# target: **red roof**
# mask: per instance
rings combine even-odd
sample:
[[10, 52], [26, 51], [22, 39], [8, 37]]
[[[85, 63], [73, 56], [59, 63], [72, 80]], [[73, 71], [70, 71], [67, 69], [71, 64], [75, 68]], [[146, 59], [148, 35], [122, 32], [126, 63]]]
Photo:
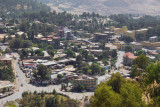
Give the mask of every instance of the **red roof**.
[[132, 53], [130, 52], [126, 52], [128, 53], [125, 53], [124, 57], [129, 57], [127, 58], [134, 59], [138, 57], [136, 56]]
[[155, 55], [159, 54], [158, 53], [151, 51], [149, 51], [151, 54]]
[[35, 65], [33, 64], [23, 64], [26, 65]]
[[53, 35], [49, 35], [45, 37], [52, 38], [53, 36]]
[[47, 38], [41, 38], [41, 40], [47, 40]]
[[39, 21], [33, 21], [36, 23], [42, 23]]
[[61, 37], [55, 37], [54, 35], [53, 39], [59, 39]]
[[33, 37], [36, 39], [41, 39], [43, 37]]

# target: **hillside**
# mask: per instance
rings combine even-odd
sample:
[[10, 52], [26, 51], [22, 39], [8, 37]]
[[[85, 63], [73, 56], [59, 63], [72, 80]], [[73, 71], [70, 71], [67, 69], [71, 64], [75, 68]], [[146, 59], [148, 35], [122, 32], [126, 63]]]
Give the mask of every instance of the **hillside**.
[[159, 9], [160, 1], [158, 0], [38, 0], [41, 2], [45, 3], [53, 9], [51, 10], [62, 11], [68, 11], [74, 13], [81, 13], [86, 11], [91, 12], [95, 11], [94, 12], [102, 14], [116, 14], [121, 13], [126, 14], [124, 13], [135, 14], [143, 14], [158, 15], [156, 14], [160, 13], [160, 7]]
[[18, 15], [24, 12], [32, 12], [43, 11], [41, 10], [45, 11], [49, 11], [50, 9], [49, 7], [43, 4], [39, 3], [38, 3], [34, 0], [35, 1], [31, 0], [0, 0], [0, 14], [10, 14], [14, 13], [14, 15]]

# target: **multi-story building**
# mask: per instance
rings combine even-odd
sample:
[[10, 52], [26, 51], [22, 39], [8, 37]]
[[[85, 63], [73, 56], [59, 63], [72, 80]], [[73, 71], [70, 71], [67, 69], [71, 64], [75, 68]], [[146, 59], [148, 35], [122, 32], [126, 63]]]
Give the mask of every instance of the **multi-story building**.
[[73, 79], [72, 83], [73, 85], [73, 87], [77, 87], [79, 85], [84, 85], [86, 89], [86, 90], [90, 91], [94, 91], [95, 90], [98, 83], [98, 79], [93, 77], [89, 77], [85, 75], [83, 75], [77, 78], [78, 79]]
[[97, 33], [93, 34], [95, 35], [95, 40], [99, 41], [97, 40], [103, 40], [107, 42], [109, 41], [114, 34], [113, 32], [109, 32], [107, 31], [103, 33]]

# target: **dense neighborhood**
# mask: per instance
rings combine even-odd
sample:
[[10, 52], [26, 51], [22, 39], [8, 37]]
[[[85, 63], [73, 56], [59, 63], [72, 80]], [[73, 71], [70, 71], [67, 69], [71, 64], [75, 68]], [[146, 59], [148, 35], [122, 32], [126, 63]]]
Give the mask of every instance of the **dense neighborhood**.
[[[19, 99], [19, 105], [26, 106], [46, 106], [51, 107], [52, 103], [56, 104], [56, 106], [63, 106], [67, 103], [68, 105], [73, 104], [76, 106], [89, 106], [94, 107], [99, 105], [103, 107], [109, 104], [106, 95], [111, 94], [108, 98], [112, 99], [109, 106], [115, 106], [119, 105], [126, 106], [132, 106], [136, 103], [139, 106], [143, 106], [147, 104], [160, 104], [158, 98], [155, 94], [159, 89], [159, 73], [160, 46], [159, 18], [143, 15], [120, 15], [102, 16], [98, 14], [85, 12], [80, 15], [73, 15], [67, 12], [57, 13], [55, 11], [49, 12], [40, 11], [39, 13], [24, 13], [18, 18], [13, 18], [13, 16], [5, 17], [0, 14], [0, 106], [4, 105], [8, 102]], [[28, 99], [36, 97], [42, 100], [38, 103], [30, 103]], [[127, 98], [133, 99], [133, 103], [130, 103]], [[152, 22], [147, 20], [152, 20], [156, 22], [150, 26]], [[133, 96], [128, 95], [127, 91], [131, 92]], [[103, 97], [107, 102], [99, 100]], [[139, 21], [139, 25], [134, 24]], [[104, 89], [106, 93], [102, 94]], [[153, 86], [157, 86], [155, 90]], [[145, 20], [142, 22], [138, 20]], [[61, 101], [57, 98], [60, 97]]]

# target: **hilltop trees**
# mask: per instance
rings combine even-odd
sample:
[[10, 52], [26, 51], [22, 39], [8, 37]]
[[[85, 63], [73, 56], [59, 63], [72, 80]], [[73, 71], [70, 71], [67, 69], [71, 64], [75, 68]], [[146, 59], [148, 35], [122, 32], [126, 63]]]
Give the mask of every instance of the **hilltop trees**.
[[[138, 83], [133, 83], [130, 81], [128, 81], [122, 77], [120, 77], [122, 76], [118, 73], [112, 75], [110, 80], [104, 83], [100, 83], [100, 84], [95, 91], [95, 93], [93, 97], [91, 98], [91, 102], [90, 106], [93, 107], [97, 106], [104, 107], [122, 107], [120, 106], [127, 107], [140, 107], [144, 106], [144, 102], [142, 100], [142, 91]], [[115, 85], [119, 84], [118, 85], [118, 86]]]
[[142, 77], [149, 62], [148, 56], [147, 58], [145, 55], [141, 54], [141, 55], [137, 57], [134, 61], [134, 63], [132, 69], [131, 75], [132, 77], [141, 76], [142, 79]]
[[93, 97], [91, 98], [91, 102], [90, 107], [116, 107], [120, 106], [122, 101], [121, 96], [113, 91], [111, 87], [107, 86], [104, 85], [106, 84], [101, 84], [95, 91], [95, 93]]
[[152, 84], [156, 81], [159, 85], [160, 81], [160, 62], [156, 62], [158, 63], [153, 64], [155, 63], [151, 63], [147, 66], [146, 71], [146, 73], [144, 77], [145, 79], [146, 84]]

